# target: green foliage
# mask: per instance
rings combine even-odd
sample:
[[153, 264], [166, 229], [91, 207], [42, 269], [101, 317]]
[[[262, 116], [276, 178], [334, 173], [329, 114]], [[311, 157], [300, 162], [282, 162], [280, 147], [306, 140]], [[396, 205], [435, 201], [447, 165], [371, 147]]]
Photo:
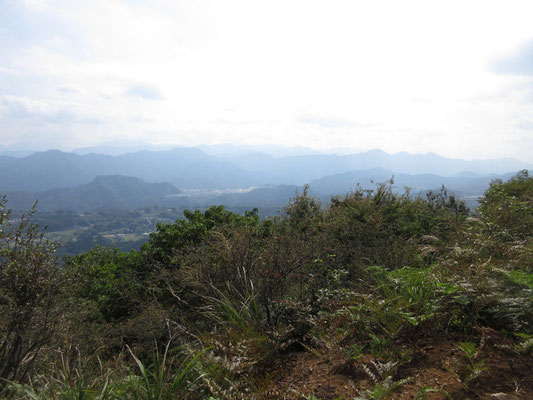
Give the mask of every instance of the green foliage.
[[[12, 390], [29, 398], [147, 399], [216, 397], [223, 398], [270, 398], [262, 390], [271, 383], [265, 371], [296, 348], [309, 350], [317, 357], [346, 361], [346, 368], [363, 368], [375, 385], [361, 394], [361, 399], [393, 398], [395, 390], [408, 380], [398, 378], [396, 371], [415, 357], [406, 346], [412, 339], [448, 336], [464, 338], [456, 374], [466, 385], [486, 370], [486, 360], [478, 356], [484, 346], [475, 346], [477, 327], [486, 327], [514, 334], [519, 352], [531, 352], [531, 330], [533, 326], [533, 246], [531, 212], [531, 179], [524, 172], [508, 182], [494, 182], [484, 196], [478, 217], [469, 219], [464, 204], [444, 189], [421, 197], [393, 193], [391, 181], [371, 190], [357, 189], [351, 194], [333, 199], [326, 209], [305, 189], [288, 203], [279, 217], [260, 221], [256, 210], [239, 215], [216, 205], [204, 211], [186, 211], [184, 220], [159, 225], [141, 251], [124, 252], [100, 247], [64, 260], [61, 269], [53, 256], [53, 248], [26, 218], [9, 226], [10, 216], [2, 202], [0, 273], [0, 364]], [[47, 370], [57, 353], [64, 355], [66, 366], [78, 358], [85, 368]], [[200, 346], [209, 350], [194, 356], [170, 350], [170, 340], [182, 349]], [[423, 398], [434, 389], [422, 388], [416, 396]], [[65, 351], [69, 346], [77, 349], [76, 356]]]
[[464, 355], [463, 364], [459, 373], [459, 377], [461, 381], [467, 383], [479, 376], [488, 369], [485, 365], [485, 359], [479, 359], [479, 350], [475, 343], [471, 342], [461, 342], [459, 346]]
[[417, 198], [413, 199], [407, 190], [403, 195], [393, 194], [391, 182], [379, 185], [375, 191], [358, 189], [343, 198], [333, 198], [327, 216], [327, 223], [330, 239], [336, 249], [338, 261], [350, 270], [352, 274], [361, 274], [364, 266], [379, 265], [391, 268], [397, 268], [409, 265], [425, 264], [431, 260], [425, 260], [418, 252], [419, 245], [423, 238], [432, 235], [443, 240], [451, 240], [455, 235], [459, 225], [466, 218], [467, 210], [452, 196], [448, 197], [446, 192], [428, 194], [428, 200]]
[[283, 208], [283, 212], [286, 218], [286, 222], [300, 233], [305, 235], [314, 230], [318, 223], [323, 217], [323, 210], [320, 202], [309, 194], [309, 185], [305, 185], [302, 193], [297, 193], [295, 197]]
[[137, 304], [143, 300], [145, 288], [141, 284], [147, 276], [148, 271], [146, 271], [141, 254], [134, 251], [127, 253], [121, 252], [120, 250], [101, 247], [94, 247], [91, 251], [72, 257], [66, 257], [64, 264], [65, 271], [69, 276], [70, 282], [72, 282], [71, 290], [75, 290], [75, 296], [82, 299], [96, 309], [103, 320], [109, 322], [125, 319], [138, 309]]
[[399, 387], [406, 383], [411, 379], [404, 379], [397, 381], [393, 381], [392, 377], [389, 376], [381, 382], [377, 384], [374, 388], [365, 390], [361, 396], [355, 398], [354, 400], [379, 400], [385, 398], [391, 394]]
[[244, 281], [244, 291], [242, 292], [236, 287], [227, 282], [225, 291], [212, 286], [213, 296], [206, 298], [208, 306], [206, 308], [206, 315], [212, 320], [223, 326], [227, 329], [235, 328], [240, 329], [254, 329], [261, 331], [264, 325], [265, 318], [262, 315], [256, 299], [253, 282], [247, 278], [246, 271], [243, 270], [241, 276]]
[[200, 358], [202, 352], [189, 356], [184, 355], [182, 349], [170, 349], [167, 342], [162, 356], [156, 347], [153, 358], [153, 364], [147, 366], [128, 349], [134, 361], [138, 375], [134, 374], [131, 369], [127, 371], [104, 368], [101, 364], [99, 370], [92, 372], [88, 370], [86, 366], [80, 359], [75, 367], [69, 365], [66, 359], [62, 357], [59, 365], [53, 364], [47, 369], [45, 373], [34, 376], [30, 382], [25, 384], [10, 382], [9, 389], [14, 397], [35, 400], [61, 399], [66, 400], [117, 400], [121, 399], [142, 400], [201, 399], [205, 394], [201, 381], [203, 375], [201, 371]]
[[[468, 309], [469, 301], [459, 283], [455, 282], [453, 277], [447, 276], [445, 271], [439, 270], [435, 267], [421, 268], [404, 267], [392, 271], [388, 271], [380, 276], [374, 273], [375, 285], [381, 289], [385, 298], [385, 304], [389, 304], [390, 309], [395, 310], [396, 317], [389, 319], [403, 321], [403, 325], [408, 328], [407, 323], [413, 327], [425, 329], [441, 329], [446, 328], [455, 323], [455, 315], [464, 315], [472, 312]], [[469, 315], [470, 320], [473, 315]]]
[[148, 243], [143, 246], [142, 251], [152, 261], [169, 264], [177, 254], [187, 250], [188, 247], [196, 245], [207, 239], [209, 232], [217, 228], [227, 226], [256, 226], [260, 223], [257, 208], [250, 212], [246, 212], [244, 216], [228, 211], [222, 206], [213, 206], [203, 213], [198, 210], [193, 212], [188, 210], [184, 211], [185, 220], [178, 220], [173, 224], [158, 224], [156, 232], [150, 235], [150, 239]]
[[102, 371], [94, 377], [79, 365], [73, 368], [63, 358], [60, 364], [50, 366], [44, 373], [33, 376], [29, 383], [23, 384], [12, 382], [9, 385], [9, 389], [15, 398], [21, 398], [35, 400], [48, 400], [52, 399], [73, 400], [117, 400], [122, 398], [126, 398], [126, 390], [127, 386], [123, 380], [112, 375], [112, 370]]
[[[128, 379], [128, 388], [132, 394], [131, 398], [135, 400], [166, 400], [194, 398], [200, 397], [198, 382], [203, 376], [197, 369], [201, 352], [192, 357], [187, 358], [179, 355], [180, 349], [170, 349], [170, 342], [168, 342], [161, 357], [156, 349], [153, 366], [148, 367], [128, 348], [138, 368], [140, 376], [130, 375]], [[178, 353], [169, 358], [170, 353]]]
[[448, 400], [452, 400], [452, 399], [447, 392], [441, 389], [434, 388], [428, 387], [423, 387], [421, 388], [420, 388], [415, 398], [415, 400], [424, 400], [429, 393], [438, 393], [442, 395]]
[[6, 208], [6, 201], [3, 197], [0, 201], [0, 379], [15, 380], [24, 380], [37, 361], [40, 351], [54, 339], [53, 334], [60, 319], [60, 296], [63, 291], [61, 272], [54, 254], [55, 246], [44, 238], [37, 225], [33, 224], [31, 219], [35, 209], [13, 221], [10, 212]]
[[507, 274], [510, 280], [518, 284], [526, 287], [533, 290], [533, 273], [527, 273], [529, 272], [513, 269], [509, 271], [508, 270]]
[[32, 400], [48, 400], [58, 398], [65, 400], [112, 400], [124, 398], [123, 393], [117, 388], [113, 388], [107, 379], [99, 388], [94, 388], [86, 385], [81, 379], [77, 379], [73, 382], [66, 377], [52, 380], [44, 375], [36, 376], [30, 384], [24, 384], [12, 383], [9, 388], [17, 398], [22, 398]]
[[487, 221], [486, 228], [487, 235], [495, 235], [499, 240], [508, 241], [523, 240], [530, 236], [533, 229], [533, 183], [533, 177], [529, 177], [527, 170], [524, 170], [508, 181], [504, 182], [497, 180], [493, 181], [480, 201], [479, 213], [482, 219]]
[[526, 353], [530, 353], [529, 354], [533, 353], [533, 334], [530, 334], [518, 332], [514, 334], [523, 340], [517, 345], [517, 349], [519, 352]]

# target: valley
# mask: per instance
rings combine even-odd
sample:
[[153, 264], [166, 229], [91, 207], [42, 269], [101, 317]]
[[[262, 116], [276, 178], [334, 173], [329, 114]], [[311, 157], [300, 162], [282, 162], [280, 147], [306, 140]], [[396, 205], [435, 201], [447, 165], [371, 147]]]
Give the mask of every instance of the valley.
[[352, 192], [359, 189], [372, 190], [384, 182], [391, 182], [391, 190], [395, 193], [424, 198], [430, 192], [439, 192], [444, 187], [446, 191], [464, 200], [468, 208], [474, 213], [478, 205], [478, 199], [495, 179], [506, 180], [516, 173], [511, 168], [531, 168], [531, 166], [511, 159], [484, 161], [471, 161], [448, 159], [433, 154], [417, 155], [402, 153], [391, 155], [378, 150], [354, 154], [316, 154], [299, 147], [297, 155], [274, 156], [255, 147], [251, 153], [245, 148], [229, 145], [223, 148], [203, 147], [153, 151], [146, 150], [118, 155], [88, 153], [80, 154], [54, 150], [19, 156], [0, 156], [0, 193], [5, 194], [9, 207], [18, 212], [26, 212], [37, 202], [37, 220], [41, 226], [47, 226], [47, 237], [60, 243], [59, 254], [75, 254], [89, 250], [94, 244], [115, 247], [125, 251], [139, 248], [155, 230], [158, 223], [171, 223], [182, 218], [184, 210], [205, 210], [214, 205], [221, 205], [238, 214], [257, 207], [260, 218], [275, 217], [285, 204], [308, 187], [309, 193], [327, 205], [332, 197]]

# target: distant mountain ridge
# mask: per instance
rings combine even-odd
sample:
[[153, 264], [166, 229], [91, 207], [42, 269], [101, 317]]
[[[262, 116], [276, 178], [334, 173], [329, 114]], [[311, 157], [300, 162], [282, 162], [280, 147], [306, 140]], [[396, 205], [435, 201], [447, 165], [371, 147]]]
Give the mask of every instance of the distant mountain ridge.
[[233, 158], [232, 162], [244, 169], [259, 171], [267, 171], [274, 181], [287, 175], [287, 171], [291, 171], [292, 182], [284, 182], [300, 184], [324, 176], [358, 170], [366, 170], [374, 168], [382, 168], [396, 173], [415, 174], [428, 173], [443, 176], [452, 176], [466, 171], [478, 174], [500, 174], [517, 171], [523, 169], [532, 169], [533, 165], [512, 159], [480, 160], [470, 161], [446, 158], [432, 153], [421, 155], [417, 154], [399, 153], [390, 155], [380, 150], [371, 150], [371, 151], [349, 155], [316, 155], [284, 157], [280, 159], [260, 154], [252, 154]]
[[433, 174], [396, 174], [392, 171], [381, 168], [376, 168], [368, 170], [349, 171], [345, 173], [326, 176], [320, 178], [309, 182], [310, 188], [315, 192], [319, 194], [341, 194], [349, 192], [355, 189], [358, 184], [365, 189], [375, 189], [378, 184], [385, 182], [393, 178], [393, 188], [399, 191], [409, 188], [416, 193], [431, 190], [438, 190], [443, 186], [456, 193], [470, 195], [481, 195], [493, 179], [507, 180], [516, 174], [514, 172], [503, 174], [479, 175], [471, 173], [460, 173], [453, 177], [445, 177]]
[[147, 182], [168, 182], [181, 189], [230, 188], [271, 185], [301, 185], [328, 176], [376, 168], [382, 168], [396, 175], [403, 174], [417, 175], [430, 174], [446, 177], [469, 174], [502, 174], [523, 169], [533, 169], [533, 165], [512, 159], [482, 160], [469, 161], [446, 158], [432, 153], [422, 155], [418, 154], [399, 153], [391, 155], [379, 150], [346, 155], [313, 154], [277, 157], [262, 153], [247, 153], [231, 157], [213, 156], [193, 147], [179, 147], [171, 150], [151, 151], [145, 150], [113, 156], [93, 153], [82, 155], [54, 150], [34, 153], [24, 158], [0, 156], [0, 192], [15, 191], [40, 192], [58, 188], [73, 187], [91, 182], [98, 175], [119, 175], [137, 177]]

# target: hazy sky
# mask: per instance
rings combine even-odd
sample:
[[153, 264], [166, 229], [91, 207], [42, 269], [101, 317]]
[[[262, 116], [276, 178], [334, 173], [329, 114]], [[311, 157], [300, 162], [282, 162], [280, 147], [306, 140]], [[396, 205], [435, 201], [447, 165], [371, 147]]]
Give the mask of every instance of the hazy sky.
[[487, 158], [509, 156], [533, 163], [533, 0], [390, 1], [196, 0], [0, 0], [0, 145], [16, 145], [27, 148], [56, 148], [69, 149], [115, 140], [191, 145], [217, 143], [302, 145], [316, 148], [349, 147], [359, 150], [380, 148], [388, 152], [407, 151], [417, 153], [432, 151], [443, 155], [464, 158]]

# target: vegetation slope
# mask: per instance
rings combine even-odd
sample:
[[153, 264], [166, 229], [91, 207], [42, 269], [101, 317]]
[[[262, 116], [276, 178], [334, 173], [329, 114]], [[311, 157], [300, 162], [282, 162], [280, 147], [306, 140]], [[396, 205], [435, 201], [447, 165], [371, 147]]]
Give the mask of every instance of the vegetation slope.
[[13, 219], [4, 200], [0, 205], [0, 396], [7, 398], [53, 399], [450, 399], [533, 398], [533, 179], [523, 172], [506, 182], [494, 181], [483, 196], [477, 214], [471, 215], [460, 200], [442, 190], [423, 198], [393, 193], [389, 183], [334, 198], [324, 207], [304, 190], [287, 204], [279, 217], [260, 221], [255, 210], [238, 215], [216, 205], [205, 211], [185, 212], [186, 219], [160, 225], [140, 251], [125, 252], [99, 247], [74, 257], [55, 258], [54, 245], [46, 240], [29, 216]]

